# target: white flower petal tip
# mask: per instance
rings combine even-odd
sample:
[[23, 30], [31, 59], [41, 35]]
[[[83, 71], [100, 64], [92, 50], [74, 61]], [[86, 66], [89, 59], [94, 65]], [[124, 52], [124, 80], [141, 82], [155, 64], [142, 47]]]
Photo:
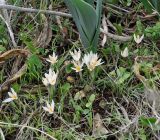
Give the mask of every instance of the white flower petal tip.
[[137, 44], [141, 43], [144, 37], [144, 33], [141, 37], [138, 35], [134, 34], [134, 40]]
[[14, 100], [18, 99], [17, 93], [15, 92], [13, 88], [11, 88], [11, 92], [8, 92], [9, 98], [6, 99], [2, 102], [5, 103], [10, 102]]
[[11, 98], [8, 98], [4, 100], [3, 103], [7, 103], [13, 101], [15, 99]]
[[73, 53], [71, 50], [70, 53], [70, 54], [75, 61], [79, 61], [81, 57], [81, 50], [80, 49], [78, 50], [74, 49]]
[[42, 79], [43, 84], [46, 86], [50, 85], [54, 86], [56, 83], [57, 78], [58, 74], [58, 72], [56, 73], [50, 69], [49, 70], [49, 74], [45, 73], [45, 78]]
[[46, 100], [46, 107], [42, 106], [44, 110], [45, 111], [49, 113], [49, 114], [53, 114], [54, 112], [55, 104], [53, 100], [52, 101], [50, 105]]
[[77, 72], [79, 72], [83, 70], [82, 67], [83, 67], [83, 63], [79, 62], [80, 61], [77, 62], [73, 61], [74, 67], [71, 68]]
[[122, 52], [121, 50], [121, 56], [125, 58], [128, 57], [129, 53], [128, 48], [127, 46]]
[[90, 71], [93, 71], [95, 68], [96, 67], [104, 63], [105, 62], [101, 62], [101, 58], [100, 60], [97, 54], [98, 53], [93, 53], [92, 51], [89, 53], [84, 55], [83, 62], [84, 63], [85, 63]]
[[52, 56], [50, 55], [49, 54], [49, 59], [47, 59], [45, 60], [51, 63], [51, 64], [55, 64], [57, 61], [58, 55], [57, 57], [54, 51]]

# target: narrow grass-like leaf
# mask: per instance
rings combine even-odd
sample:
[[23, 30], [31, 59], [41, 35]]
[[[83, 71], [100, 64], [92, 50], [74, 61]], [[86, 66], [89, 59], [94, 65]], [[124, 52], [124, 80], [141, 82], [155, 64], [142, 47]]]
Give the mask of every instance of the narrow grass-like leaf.
[[160, 0], [141, 0], [141, 1], [148, 12], [153, 12], [153, 10], [157, 10], [157, 12], [160, 12], [160, 6], [159, 8], [160, 2]]
[[148, 12], [152, 12], [152, 7], [149, 3], [148, 0], [141, 0], [141, 1]]

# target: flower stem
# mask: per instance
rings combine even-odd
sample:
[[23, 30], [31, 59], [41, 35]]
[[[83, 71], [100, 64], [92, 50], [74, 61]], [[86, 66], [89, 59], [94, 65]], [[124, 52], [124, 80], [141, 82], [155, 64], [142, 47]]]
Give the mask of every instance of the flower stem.
[[82, 72], [80, 70], [79, 74], [81, 82], [82, 80], [83, 82]]
[[90, 84], [92, 87], [95, 79], [95, 75], [94, 71], [95, 70], [91, 71], [90, 76], [91, 76], [91, 80]]
[[55, 92], [55, 86], [49, 86], [48, 89], [49, 95], [49, 99], [52, 100], [54, 96]]

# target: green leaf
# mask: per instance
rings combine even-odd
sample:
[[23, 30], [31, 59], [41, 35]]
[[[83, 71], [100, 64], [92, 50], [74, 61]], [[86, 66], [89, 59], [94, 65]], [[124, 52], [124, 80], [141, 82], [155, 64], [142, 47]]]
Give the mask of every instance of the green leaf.
[[[116, 70], [118, 78], [116, 81], [117, 84], [121, 84], [125, 82], [123, 81], [126, 81], [131, 75], [132, 74], [125, 69], [127, 68], [120, 67], [120, 68]], [[113, 72], [113, 74], [114, 74], [114, 73]]]
[[80, 22], [78, 12], [76, 7], [76, 3], [72, 0], [64, 0], [64, 1], [69, 9], [72, 15], [78, 29], [80, 34], [81, 40], [84, 46], [87, 47], [89, 46], [89, 41], [84, 31], [83, 30], [83, 29]]
[[123, 35], [122, 34], [123, 29], [121, 25], [119, 24], [114, 23], [113, 25], [116, 27], [116, 30], [119, 35]]
[[122, 77], [119, 78], [116, 82], [117, 84], [121, 84], [125, 82], [124, 81], [128, 79], [131, 75], [129, 72], [125, 72]]
[[97, 26], [94, 37], [93, 38], [91, 46], [95, 47], [94, 48], [93, 52], [94, 51], [95, 51], [96, 46], [97, 48], [99, 34], [100, 32], [101, 16], [102, 14], [101, 15], [102, 11], [102, 1], [104, 0], [97, 0], [96, 10], [97, 18]]
[[157, 120], [156, 118], [150, 117], [146, 117], [142, 116], [141, 118], [140, 116], [140, 121], [143, 126], [148, 126], [155, 125], [155, 124]]
[[93, 37], [95, 32], [97, 20], [98, 20], [96, 14], [96, 13], [93, 7], [87, 3], [83, 4], [85, 3], [80, 0], [75, 0], [76, 3], [77, 1], [77, 10], [79, 15], [80, 21], [82, 28], [87, 36], [88, 39], [91, 40], [92, 40]]
[[157, 22], [156, 25], [155, 25], [152, 27], [147, 27], [145, 30], [145, 32], [146, 36], [154, 40], [158, 40], [160, 37], [160, 22]]
[[88, 108], [92, 105], [92, 102], [88, 102], [86, 105], [87, 109]]
[[1, 45], [0, 46], [0, 52], [3, 52], [7, 49]]
[[89, 101], [92, 102], [95, 100], [95, 94], [93, 94], [89, 97]]
[[103, 0], [107, 3], [116, 4], [118, 4], [119, 0]]
[[36, 78], [40, 78], [39, 75], [40, 77], [40, 73], [42, 68], [42, 63], [38, 56], [34, 54], [32, 54], [28, 59], [27, 61], [28, 67], [29, 72], [27, 73], [31, 76], [29, 77], [29, 76], [27, 77], [33, 79], [32, 78], [34, 77]]
[[84, 109], [83, 111], [83, 115], [84, 113], [85, 115], [89, 113], [91, 111], [88, 109]]
[[141, 0], [141, 1], [148, 12], [152, 12], [153, 10], [152, 11], [152, 7], [149, 3], [148, 0]]
[[36, 53], [38, 50], [34, 45], [33, 41], [32, 40], [27, 34], [28, 33], [20, 33], [20, 38], [22, 41], [26, 46], [32, 53]]
[[160, 1], [158, 0], [152, 0], [151, 2], [157, 11], [160, 11], [159, 4], [160, 6]]
[[29, 57], [28, 62], [28, 64], [31, 66], [36, 66], [36, 67], [41, 69], [42, 67], [42, 63], [38, 56], [34, 54], [33, 54]]
[[94, 3], [90, 0], [82, 1], [84, 0], [64, 0], [64, 1], [68, 7], [72, 15], [78, 29], [80, 34], [81, 39], [83, 46], [88, 47], [92, 46], [92, 48], [96, 48], [97, 47], [99, 31], [101, 16], [100, 17], [101, 13], [102, 5], [102, 0], [97, 0], [97, 4], [96, 11], [91, 4], [93, 4]]
[[156, 11], [160, 12], [160, 6], [159, 8], [160, 2], [159, 0], [141, 0], [141, 1], [148, 12], [153, 12], [153, 9], [158, 10]]
[[64, 93], [66, 93], [70, 90], [71, 86], [69, 83], [65, 83], [61, 88], [61, 92]]
[[73, 64], [68, 64], [65, 69], [66, 73], [71, 73], [72, 71]]

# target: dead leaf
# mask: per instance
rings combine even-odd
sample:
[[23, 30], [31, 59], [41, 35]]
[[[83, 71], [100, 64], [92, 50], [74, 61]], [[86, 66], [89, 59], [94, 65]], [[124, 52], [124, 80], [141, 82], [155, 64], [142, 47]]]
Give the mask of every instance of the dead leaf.
[[158, 71], [160, 70], [160, 64], [158, 64], [152, 68], [152, 70], [153, 72]]
[[4, 53], [0, 55], [0, 62], [2, 62], [13, 57], [21, 55], [24, 56], [28, 56], [30, 54], [29, 51], [28, 51], [24, 49], [14, 49], [7, 51]]
[[101, 121], [101, 117], [99, 113], [95, 113], [97, 114], [93, 117], [93, 128], [92, 135], [96, 137], [99, 136], [104, 135], [108, 133], [108, 131], [103, 124], [102, 119]]

